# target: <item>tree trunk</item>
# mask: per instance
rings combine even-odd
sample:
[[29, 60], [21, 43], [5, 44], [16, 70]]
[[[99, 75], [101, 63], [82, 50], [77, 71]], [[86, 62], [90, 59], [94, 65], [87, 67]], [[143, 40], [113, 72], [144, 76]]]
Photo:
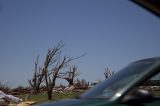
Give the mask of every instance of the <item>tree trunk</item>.
[[73, 80], [74, 79], [65, 79], [68, 81], [69, 85], [69, 87], [73, 85], [74, 85]]
[[48, 91], [48, 100], [52, 100], [52, 89], [51, 87]]
[[70, 82], [69, 83], [69, 87], [74, 85], [72, 81]]
[[40, 91], [39, 87], [36, 87], [35, 94], [36, 96]]

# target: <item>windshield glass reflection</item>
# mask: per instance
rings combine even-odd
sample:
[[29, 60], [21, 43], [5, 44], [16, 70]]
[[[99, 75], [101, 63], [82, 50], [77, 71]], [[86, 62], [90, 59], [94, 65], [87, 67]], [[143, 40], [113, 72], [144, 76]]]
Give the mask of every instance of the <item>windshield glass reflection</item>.
[[155, 61], [151, 60], [147, 61], [138, 61], [133, 63], [129, 65], [125, 68], [118, 72], [114, 75], [108, 79], [103, 82], [99, 84], [94, 88], [93, 88], [87, 92], [81, 95], [80, 97], [85, 98], [110, 98], [116, 94], [116, 93], [122, 89], [128, 84], [136, 80], [136, 78], [137, 78], [144, 72], [153, 65]]

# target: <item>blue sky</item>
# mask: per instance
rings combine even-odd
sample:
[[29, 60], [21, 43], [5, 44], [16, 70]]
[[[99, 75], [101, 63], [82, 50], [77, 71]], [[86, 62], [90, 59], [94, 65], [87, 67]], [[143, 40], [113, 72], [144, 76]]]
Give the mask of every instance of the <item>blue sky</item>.
[[33, 72], [34, 66], [34, 60], [39, 53], [40, 59], [40, 64], [43, 64], [43, 62], [47, 49], [55, 45], [62, 39], [65, 45], [63, 49], [63, 53], [70, 56], [75, 57], [80, 55], [87, 52], [87, 55], [70, 63], [77, 65], [80, 72], [82, 73], [79, 77], [80, 79], [85, 78], [87, 81], [104, 80], [103, 72], [105, 67], [109, 67], [110, 70], [118, 70], [122, 68], [129, 63], [135, 60], [149, 57], [153, 57], [160, 56], [160, 29], [160, 19], [157, 17], [131, 2], [126, 0], [0, 0], [0, 81], [5, 82], [9, 82], [12, 86], [27, 85], [27, 79], [30, 79]]

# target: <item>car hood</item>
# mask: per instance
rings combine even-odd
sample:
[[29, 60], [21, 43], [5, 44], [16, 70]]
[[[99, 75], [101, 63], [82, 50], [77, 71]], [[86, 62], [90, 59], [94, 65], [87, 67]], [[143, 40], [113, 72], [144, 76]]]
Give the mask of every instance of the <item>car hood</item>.
[[39, 104], [35, 106], [106, 106], [106, 104], [112, 104], [112, 103], [105, 99], [100, 100], [94, 99], [67, 99], [69, 100], [64, 100], [52, 102], [45, 103], [43, 104]]

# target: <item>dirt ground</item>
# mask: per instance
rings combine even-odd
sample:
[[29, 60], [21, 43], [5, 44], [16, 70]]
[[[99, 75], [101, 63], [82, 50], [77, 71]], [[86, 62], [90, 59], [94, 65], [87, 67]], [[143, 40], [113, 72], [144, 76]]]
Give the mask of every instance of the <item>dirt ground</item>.
[[28, 106], [32, 105], [36, 103], [36, 101], [24, 101], [26, 102], [22, 102], [18, 104], [11, 104], [8, 106]]

